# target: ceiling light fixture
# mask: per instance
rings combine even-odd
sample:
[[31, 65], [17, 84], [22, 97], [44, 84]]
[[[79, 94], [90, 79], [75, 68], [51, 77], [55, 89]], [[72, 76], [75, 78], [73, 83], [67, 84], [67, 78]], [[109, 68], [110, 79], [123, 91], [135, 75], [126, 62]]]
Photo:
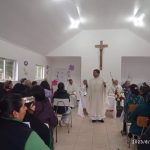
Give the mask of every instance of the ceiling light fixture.
[[136, 26], [140, 26], [140, 27], [144, 26], [143, 17], [144, 19], [145, 14], [141, 14], [139, 17], [135, 17], [133, 21], [134, 25]]
[[80, 23], [85, 23], [86, 22], [84, 18], [81, 17], [80, 10], [78, 6], [76, 7], [79, 17]]
[[81, 20], [75, 20], [71, 17], [69, 17], [71, 24], [69, 28], [72, 29], [77, 29], [79, 27], [80, 21]]
[[141, 27], [145, 26], [144, 25], [143, 18], [144, 20], [145, 14], [143, 13], [139, 15], [138, 11], [139, 13], [139, 9], [137, 8], [135, 8], [134, 11], [133, 16], [129, 17], [128, 20], [129, 22], [133, 22], [134, 26]]
[[69, 28], [72, 29], [77, 29], [78, 28], [80, 24], [86, 22], [84, 18], [81, 17], [80, 9], [79, 8], [76, 4], [74, 0], [72, 0], [73, 3], [76, 9], [78, 15], [78, 19], [76, 20], [69, 16], [70, 21], [71, 23]]

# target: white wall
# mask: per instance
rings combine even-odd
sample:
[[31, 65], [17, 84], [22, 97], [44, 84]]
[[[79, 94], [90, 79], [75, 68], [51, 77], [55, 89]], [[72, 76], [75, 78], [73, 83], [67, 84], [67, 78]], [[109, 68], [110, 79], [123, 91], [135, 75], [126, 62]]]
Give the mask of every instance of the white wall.
[[81, 75], [82, 79], [87, 78], [88, 79], [92, 77], [92, 70], [99, 67], [99, 50], [95, 48], [95, 44], [99, 44], [100, 40], [104, 40], [104, 44], [108, 44], [108, 48], [104, 48], [103, 59], [104, 57], [103, 66], [103, 70], [102, 74], [107, 81], [110, 81], [110, 72], [111, 72], [113, 76], [119, 80], [121, 80], [121, 57], [124, 56], [150, 56], [150, 47], [149, 43], [148, 43], [141, 38], [136, 35], [128, 30], [85, 30], [80, 33], [57, 49], [49, 53], [48, 56], [81, 56], [82, 60], [81, 65]]
[[[11, 59], [17, 60], [18, 64], [18, 69], [19, 73], [18, 78], [21, 79], [22, 77], [26, 77], [31, 80], [35, 80], [35, 65], [37, 64], [45, 66], [48, 64], [45, 56], [43, 56], [37, 53], [35, 53], [27, 49], [23, 48], [20, 47], [12, 44], [5, 41], [0, 40], [0, 57]], [[26, 67], [24, 66], [24, 62], [25, 60], [28, 61], [28, 66]], [[25, 75], [24, 70], [25, 68], [28, 73], [28, 75]]]
[[141, 84], [139, 83], [145, 82], [150, 83], [150, 57], [123, 57], [122, 60], [122, 81], [124, 81], [128, 79], [132, 81], [134, 83]]
[[68, 78], [72, 78], [75, 84], [76, 83], [78, 85], [80, 85], [81, 77], [81, 57], [49, 57], [50, 74], [51, 81], [52, 80], [58, 80], [57, 76], [56, 75], [57, 71], [66, 70], [66, 72], [69, 71], [69, 65], [73, 65], [74, 66], [74, 70], [70, 71], [70, 75], [71, 75], [70, 77], [66, 76], [65, 81], [62, 81], [66, 84]]

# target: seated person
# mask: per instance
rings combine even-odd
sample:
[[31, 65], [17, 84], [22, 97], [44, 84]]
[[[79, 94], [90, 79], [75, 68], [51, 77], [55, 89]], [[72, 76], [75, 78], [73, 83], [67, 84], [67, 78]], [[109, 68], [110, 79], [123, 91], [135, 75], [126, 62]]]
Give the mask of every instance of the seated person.
[[[53, 99], [54, 102], [55, 98], [64, 99], [69, 99], [70, 102], [69, 95], [65, 89], [64, 83], [60, 82], [58, 85], [58, 89], [57, 90], [54, 94]], [[68, 115], [67, 115], [70, 111], [70, 109], [66, 106], [67, 107], [61, 106], [56, 107], [58, 106], [54, 106], [55, 113], [57, 111], [58, 114], [63, 114], [62, 117], [62, 121], [65, 123], [67, 123], [68, 119], [67, 118]]]
[[30, 123], [30, 127], [38, 134], [45, 143], [47, 146], [51, 147], [50, 142], [50, 135], [49, 128], [37, 118], [34, 116], [35, 106], [35, 98], [32, 96], [28, 97], [24, 97], [23, 99], [26, 107], [27, 107], [27, 111], [25, 116], [23, 120], [23, 122], [28, 122]]
[[140, 96], [140, 93], [137, 85], [136, 84], [132, 84], [130, 87], [130, 92], [131, 92], [129, 97], [128, 98], [125, 102], [124, 110], [126, 114], [127, 112], [128, 114], [128, 106], [131, 104], [140, 104], [144, 103], [144, 100], [142, 96]]
[[132, 84], [131, 86], [130, 84], [130, 93], [127, 98], [124, 102], [124, 117], [123, 130], [121, 132], [122, 134], [126, 134], [127, 128], [126, 121], [130, 121], [131, 119], [131, 114], [132, 113], [128, 112], [128, 108], [130, 104], [140, 104], [144, 103], [144, 100], [142, 96], [140, 96], [140, 93], [137, 85], [136, 84]]
[[32, 81], [32, 87], [38, 85], [38, 82], [36, 81]]
[[142, 128], [137, 125], [137, 118], [138, 116], [142, 116], [150, 118], [150, 92], [149, 92], [146, 97], [146, 102], [147, 103], [143, 104], [138, 105], [138, 106], [135, 111], [131, 114], [131, 117], [132, 123], [130, 127], [130, 132], [129, 137], [131, 134], [140, 135], [142, 131]]
[[25, 105], [21, 95], [15, 94], [11, 94], [4, 97], [0, 100], [0, 149], [5, 150], [49, 150], [48, 146], [46, 145], [45, 144], [41, 138], [31, 129], [25, 124], [23, 123], [22, 122], [26, 113], [26, 109], [27, 109]]
[[45, 96], [45, 93], [43, 88], [39, 85], [32, 87], [31, 92], [31, 96], [32, 94], [35, 98], [35, 107], [36, 105], [34, 115], [44, 123], [47, 123], [48, 124], [50, 129], [52, 129], [57, 126], [58, 122], [57, 118], [49, 101]]
[[53, 96], [52, 91], [50, 88], [50, 86], [47, 80], [45, 80], [41, 82], [40, 85], [40, 86], [44, 88], [45, 93], [45, 97], [47, 97], [51, 103], [51, 101]]

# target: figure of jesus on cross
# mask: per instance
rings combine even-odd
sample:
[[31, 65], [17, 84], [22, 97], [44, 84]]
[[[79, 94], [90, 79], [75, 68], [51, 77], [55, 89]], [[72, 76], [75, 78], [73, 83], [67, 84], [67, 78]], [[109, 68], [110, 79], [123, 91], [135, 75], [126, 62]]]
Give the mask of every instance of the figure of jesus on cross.
[[102, 59], [103, 61], [102, 57], [103, 59], [103, 54], [102, 53], [104, 48], [109, 46], [105, 44], [103, 44], [103, 41], [100, 41], [100, 45], [95, 45], [95, 48], [99, 48], [100, 52], [100, 70], [102, 70]]

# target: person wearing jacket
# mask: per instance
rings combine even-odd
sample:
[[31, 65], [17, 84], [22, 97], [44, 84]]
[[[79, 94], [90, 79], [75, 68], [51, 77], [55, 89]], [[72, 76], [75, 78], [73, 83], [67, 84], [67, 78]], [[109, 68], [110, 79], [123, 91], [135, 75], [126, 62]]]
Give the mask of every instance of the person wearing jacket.
[[50, 137], [51, 137], [50, 135], [49, 128], [35, 116], [34, 117], [35, 105], [35, 98], [32, 96], [28, 97], [30, 96], [26, 97], [23, 98], [26, 108], [27, 106], [27, 111], [25, 116], [23, 120], [23, 122], [29, 123], [29, 124], [31, 128], [32, 129], [38, 134], [45, 143], [47, 146], [52, 147], [50, 144]]
[[17, 94], [9, 94], [0, 100], [0, 149], [5, 150], [11, 150], [9, 149], [16, 150], [49, 150], [49, 148], [37, 134], [30, 128], [25, 124], [22, 122], [26, 113], [27, 108], [26, 107], [23, 100], [21, 95]]
[[[62, 118], [61, 119], [62, 123], [68, 123], [69, 121], [69, 115], [71, 111], [71, 108], [67, 106], [54, 106], [54, 110], [56, 113], [56, 110], [58, 114], [62, 114]], [[54, 94], [53, 99], [53, 103], [55, 100], [55, 98], [62, 99], [69, 99], [69, 103], [70, 101], [69, 95], [65, 89], [64, 83], [60, 82], [58, 85], [58, 89], [57, 90]]]

